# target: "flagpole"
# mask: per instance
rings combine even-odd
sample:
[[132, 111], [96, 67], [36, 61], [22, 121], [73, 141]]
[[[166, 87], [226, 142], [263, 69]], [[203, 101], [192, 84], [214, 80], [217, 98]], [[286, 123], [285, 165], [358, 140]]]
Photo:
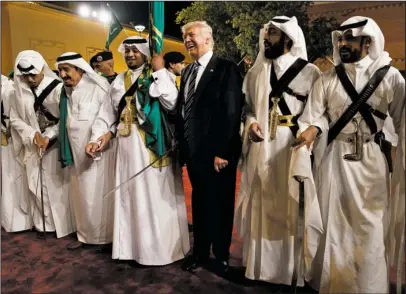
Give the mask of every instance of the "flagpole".
[[[111, 17], [109, 25], [107, 28], [107, 40], [109, 38], [110, 28], [111, 25], [113, 21], [113, 18]], [[110, 48], [107, 49], [108, 48], [105, 48], [109, 51], [110, 51]]]
[[[113, 9], [112, 8], [109, 4], [110, 3], [106, 3], [106, 4], [109, 8], [111, 11], [112, 12], [115, 14]], [[124, 31], [128, 39], [129, 36], [124, 27], [123, 26], [123, 31]], [[111, 26], [111, 23], [110, 24]]]
[[150, 22], [152, 22], [152, 12], [153, 14], [152, 8], [152, 4], [150, 0], [148, 3], [149, 4], [148, 13], [148, 34], [149, 44], [150, 56], [152, 57], [154, 52], [153, 48], [152, 39], [152, 25], [154, 25]]

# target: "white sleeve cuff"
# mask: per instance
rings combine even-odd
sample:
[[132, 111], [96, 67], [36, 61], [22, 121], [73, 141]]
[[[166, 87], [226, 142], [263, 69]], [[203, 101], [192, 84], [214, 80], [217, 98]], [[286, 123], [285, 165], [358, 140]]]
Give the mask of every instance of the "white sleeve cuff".
[[51, 140], [55, 138], [56, 137], [56, 133], [55, 131], [51, 129], [47, 129], [42, 135], [42, 137], [47, 137]]
[[254, 116], [247, 116], [246, 121], [249, 126], [251, 126], [251, 124], [256, 123], [258, 122]]
[[32, 144], [35, 142], [33, 142], [35, 135], [37, 131], [35, 129], [34, 132], [33, 130], [29, 136], [29, 140], [28, 144]]

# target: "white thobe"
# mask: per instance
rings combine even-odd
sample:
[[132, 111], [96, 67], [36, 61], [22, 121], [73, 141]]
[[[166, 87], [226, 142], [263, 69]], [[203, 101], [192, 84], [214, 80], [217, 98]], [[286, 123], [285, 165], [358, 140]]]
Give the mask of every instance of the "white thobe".
[[[316, 178], [323, 222], [326, 232], [320, 247], [320, 258], [315, 264], [315, 271], [319, 272], [321, 279], [314, 279], [310, 284], [322, 292], [337, 293], [388, 293], [387, 266], [384, 242], [386, 227], [384, 218], [388, 208], [389, 182], [389, 172], [385, 158], [375, 140], [363, 144], [363, 157], [361, 161], [352, 162], [343, 160], [343, 155], [354, 153], [355, 147], [350, 143], [334, 140], [325, 150]], [[332, 126], [352, 102], [339, 80], [334, 68], [323, 74], [314, 85], [304, 112], [299, 120], [305, 124], [319, 126], [326, 134], [329, 130], [323, 126], [319, 119], [326, 113]], [[402, 112], [404, 108], [404, 98], [405, 82], [399, 71], [392, 67], [367, 102], [372, 107], [384, 113], [388, 111], [393, 120], [396, 133], [399, 134]], [[388, 59], [380, 58], [375, 61], [368, 56], [353, 64], [345, 64], [346, 72], [359, 94], [375, 71], [388, 63]], [[350, 121], [341, 132], [347, 134], [355, 132], [355, 125]], [[384, 121], [373, 116], [379, 130], [383, 128]], [[360, 126], [364, 134], [371, 134], [369, 129], [363, 121]], [[355, 117], [359, 122], [362, 116], [358, 112]]]
[[[143, 265], [163, 265], [171, 263], [183, 258], [190, 248], [186, 211], [180, 167], [175, 170], [173, 166], [158, 168], [150, 167], [139, 176], [123, 186], [115, 192], [113, 249], [112, 259], [134, 260]], [[127, 137], [118, 136], [117, 142], [116, 177], [116, 187], [150, 164], [150, 155], [135, 123], [131, 125], [131, 135]], [[111, 103], [105, 103], [94, 126], [92, 140], [96, 140], [98, 136], [113, 126], [116, 121], [118, 105], [125, 92], [124, 78], [125, 72], [117, 76], [111, 87]], [[152, 97], [156, 97], [164, 108], [170, 110], [175, 107], [178, 92], [175, 83], [175, 76], [169, 73], [165, 68], [153, 73], [154, 81], [150, 86], [149, 93]], [[139, 113], [137, 118], [141, 124], [144, 116], [137, 99], [136, 107]], [[133, 84], [141, 73], [142, 67], [132, 73], [131, 79]]]
[[100, 160], [94, 160], [85, 154], [85, 148], [90, 139], [92, 126], [104, 101], [108, 99], [108, 93], [90, 79], [88, 75], [84, 74], [78, 84], [73, 88], [66, 88], [66, 92], [68, 97], [68, 108], [67, 127], [68, 137], [72, 152], [74, 165], [71, 184], [73, 204], [76, 222], [77, 237], [80, 242], [88, 244], [106, 244], [112, 242], [113, 230], [113, 217], [114, 197], [103, 197], [104, 194], [114, 188], [114, 156], [113, 143], [112, 141], [102, 154]]
[[[1, 151], [2, 177], [1, 182], [2, 186], [1, 207], [1, 224], [6, 232], [14, 232], [32, 229], [32, 222], [29, 207], [29, 193], [26, 170], [24, 166], [17, 161], [12, 140], [12, 137], [9, 137], [7, 146], [2, 146]], [[12, 81], [2, 75], [1, 101], [2, 99], [4, 115], [9, 117], [10, 109], [10, 100], [15, 98], [15, 94]], [[1, 125], [2, 131], [6, 131], [6, 126]], [[9, 126], [9, 120], [6, 118], [6, 125]]]
[[[75, 231], [75, 227], [69, 188], [69, 170], [61, 168], [59, 160], [58, 142], [48, 149], [42, 159], [43, 176], [43, 195], [44, 201], [45, 227], [46, 231], [56, 231], [58, 238], [63, 237]], [[23, 97], [18, 97], [15, 99], [22, 99], [26, 119], [22, 119], [15, 103], [13, 105], [10, 111], [10, 121], [11, 125], [15, 130], [20, 143], [13, 146], [21, 146], [21, 150], [15, 150], [18, 155], [22, 154], [26, 166], [29, 188], [32, 194], [30, 207], [35, 228], [39, 231], [43, 231], [41, 189], [39, 173], [40, 167], [40, 160], [33, 141], [36, 131], [40, 132], [36, 115], [33, 107], [35, 99], [30, 89], [24, 84], [22, 84]], [[55, 117], [59, 117], [59, 97], [58, 92], [62, 86], [60, 83], [48, 96], [43, 103], [46, 109]], [[46, 76], [35, 90], [37, 97], [54, 80]], [[42, 136], [47, 136], [51, 138], [58, 125], [46, 129]]]
[[[254, 122], [258, 122], [263, 131], [264, 141], [260, 143], [250, 143], [245, 137], [243, 150], [249, 150], [241, 167], [241, 186], [237, 202], [235, 221], [239, 234], [244, 237], [243, 254], [243, 263], [246, 267], [246, 277], [250, 279], [261, 280], [272, 283], [291, 285], [294, 262], [294, 240], [296, 233], [296, 225], [298, 210], [298, 202], [290, 195], [288, 186], [290, 177], [289, 169], [292, 153], [291, 144], [296, 140], [289, 127], [283, 126], [278, 126], [275, 140], [269, 140], [268, 123], [269, 95], [271, 91], [270, 81], [271, 63], [264, 63], [264, 69], [259, 73], [248, 73], [245, 83], [245, 89], [247, 100], [246, 110], [247, 114], [246, 130]], [[308, 64], [295, 78], [289, 85], [293, 92], [305, 96], [309, 93], [313, 84], [321, 72], [312, 64]], [[289, 52], [273, 61], [278, 80], [297, 59]], [[283, 93], [285, 101], [293, 115], [300, 115], [304, 107], [303, 103], [293, 96]], [[298, 279], [298, 285], [304, 285], [303, 277]], [[314, 190], [306, 192], [314, 194]], [[278, 114], [282, 113], [278, 107]]]

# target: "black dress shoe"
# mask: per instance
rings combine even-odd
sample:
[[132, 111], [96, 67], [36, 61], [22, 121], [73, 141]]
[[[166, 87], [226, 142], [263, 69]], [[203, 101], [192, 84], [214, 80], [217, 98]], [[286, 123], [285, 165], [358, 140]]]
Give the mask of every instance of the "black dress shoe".
[[226, 277], [226, 276], [230, 270], [230, 266], [228, 262], [229, 261], [221, 260], [216, 260], [214, 264], [214, 269], [216, 274], [221, 277]]
[[75, 250], [80, 248], [84, 246], [85, 245], [81, 242], [79, 241], [75, 241], [71, 243], [67, 246], [68, 251], [69, 250]]
[[188, 230], [189, 232], [193, 232], [193, 224], [189, 223], [188, 224]]
[[99, 253], [111, 253], [112, 251], [112, 243], [108, 243], [110, 244], [104, 244], [100, 245], [96, 248], [96, 252]]
[[202, 266], [205, 262], [201, 259], [194, 255], [189, 255], [191, 256], [186, 257], [181, 266], [181, 269], [185, 271], [193, 272], [198, 268]]

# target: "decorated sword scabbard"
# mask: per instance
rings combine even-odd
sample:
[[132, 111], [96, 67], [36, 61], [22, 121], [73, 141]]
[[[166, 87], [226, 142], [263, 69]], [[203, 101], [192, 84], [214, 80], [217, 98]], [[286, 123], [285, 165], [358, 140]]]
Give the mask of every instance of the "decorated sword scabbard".
[[273, 105], [271, 110], [269, 113], [269, 128], [270, 140], [274, 140], [276, 136], [277, 131], [278, 121], [279, 114], [277, 109], [278, 107], [278, 103], [280, 99], [281, 98], [275, 97], [272, 98]]
[[122, 124], [122, 128], [119, 129], [119, 135], [122, 136], [126, 137], [130, 136], [131, 132], [132, 116], [134, 115], [133, 113], [131, 101], [133, 97], [129, 96], [125, 98], [126, 102], [126, 106], [122, 112], [120, 117], [120, 121]]
[[356, 129], [354, 141], [355, 149], [355, 153], [351, 154], [347, 154], [343, 156], [344, 160], [351, 161], [361, 161], [363, 158], [363, 151], [364, 135], [360, 125], [361, 122], [358, 123], [355, 118], [353, 122], [355, 125]]
[[362, 130], [360, 126], [359, 125], [356, 134], [356, 152], [357, 158], [356, 156], [357, 161], [359, 161], [363, 159], [363, 151], [364, 135]]
[[1, 146], [8, 146], [8, 139], [6, 133], [6, 132], [1, 131], [1, 137], [2, 135], [1, 142]]

